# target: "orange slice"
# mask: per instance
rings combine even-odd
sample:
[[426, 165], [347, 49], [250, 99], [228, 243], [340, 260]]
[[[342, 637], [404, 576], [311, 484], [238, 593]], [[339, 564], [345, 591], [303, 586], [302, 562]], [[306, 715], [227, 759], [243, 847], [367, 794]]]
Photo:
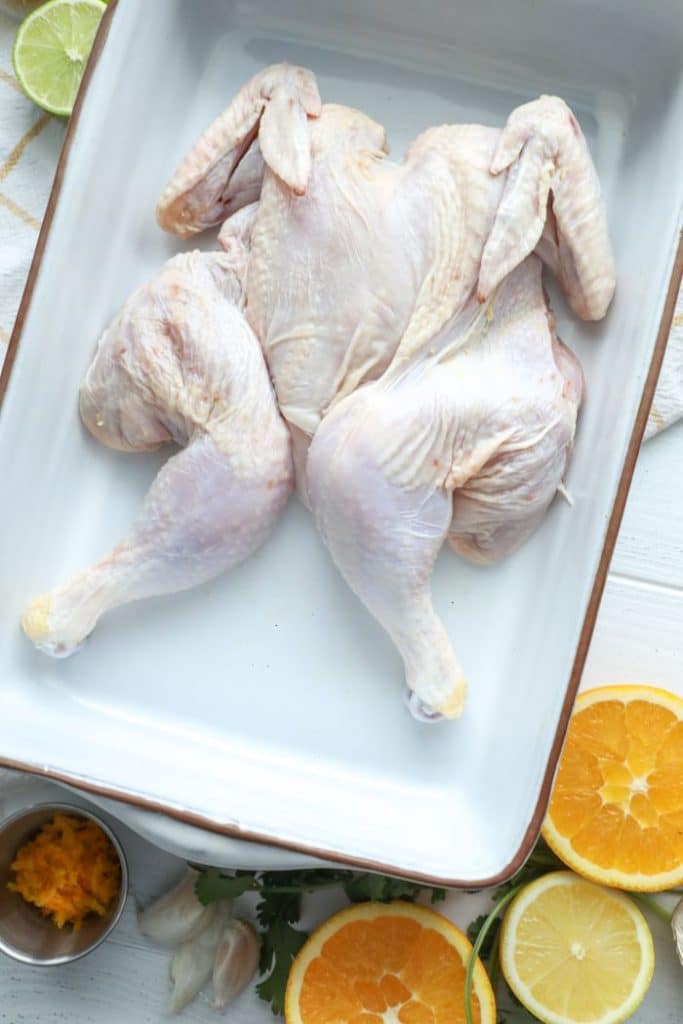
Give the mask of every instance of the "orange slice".
[[[371, 902], [352, 906], [335, 915], [310, 936], [291, 967], [286, 991], [285, 1010], [286, 1024], [403, 1024], [460, 1024], [465, 1021], [464, 990], [466, 966], [472, 947], [465, 935], [443, 916], [427, 908], [406, 902], [385, 904]], [[478, 960], [474, 974], [472, 1002], [476, 1024], [496, 1024], [495, 1000], [486, 972]]]
[[544, 839], [563, 862], [585, 877], [606, 885], [632, 891], [659, 891], [683, 884], [683, 699], [663, 690], [645, 686], [617, 686], [598, 688], [578, 695], [543, 829]]

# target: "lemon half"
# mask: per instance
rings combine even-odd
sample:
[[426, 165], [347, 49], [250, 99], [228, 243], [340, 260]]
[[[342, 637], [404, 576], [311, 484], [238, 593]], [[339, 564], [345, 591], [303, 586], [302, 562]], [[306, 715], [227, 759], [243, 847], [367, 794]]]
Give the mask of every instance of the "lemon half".
[[558, 871], [543, 876], [523, 889], [509, 906], [502, 926], [500, 951], [503, 974], [512, 991], [528, 1010], [545, 1024], [620, 1024], [634, 1012], [646, 994], [654, 969], [654, 950], [652, 937], [645, 918], [629, 897], [587, 881], [568, 871]]

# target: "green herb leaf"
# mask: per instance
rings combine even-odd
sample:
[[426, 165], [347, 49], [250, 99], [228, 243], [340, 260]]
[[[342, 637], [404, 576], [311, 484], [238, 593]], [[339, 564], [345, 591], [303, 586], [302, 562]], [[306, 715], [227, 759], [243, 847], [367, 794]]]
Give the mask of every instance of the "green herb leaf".
[[275, 922], [282, 921], [289, 923], [296, 923], [301, 915], [301, 893], [271, 893], [263, 894], [257, 906], [256, 910], [258, 921], [261, 927], [267, 930]]
[[360, 873], [354, 875], [345, 882], [344, 889], [348, 899], [352, 902], [375, 901], [386, 902], [400, 898], [411, 901], [415, 899], [416, 889], [413, 885], [376, 874], [366, 873]]
[[435, 903], [446, 897], [444, 889], [432, 889], [417, 883], [370, 873], [353, 873], [344, 883], [344, 889], [348, 899], [352, 902], [372, 901], [389, 902], [395, 900], [413, 901], [424, 891], [431, 891], [431, 902]]
[[295, 928], [284, 920], [275, 918], [268, 926], [266, 931], [262, 934], [262, 947], [260, 965], [261, 972], [268, 975], [255, 987], [259, 997], [270, 1004], [272, 1012], [276, 1015], [283, 1015], [287, 980], [292, 962], [308, 937], [307, 933]]
[[282, 872], [265, 872], [260, 875], [260, 887], [263, 892], [296, 892], [300, 894], [333, 887], [342, 884], [350, 872], [343, 870], [321, 869], [319, 870], [305, 870]]
[[250, 890], [256, 888], [255, 877], [251, 872], [240, 875], [233, 875], [225, 874], [216, 869], [210, 869], [203, 872], [196, 881], [195, 891], [198, 898], [204, 905], [220, 900], [235, 899]]
[[[483, 943], [479, 951], [479, 956], [481, 960], [488, 960], [503, 919], [499, 917], [494, 919], [483, 941]], [[488, 914], [481, 914], [468, 925], [467, 932], [468, 938], [473, 945], [475, 944], [482, 928], [488, 918]]]

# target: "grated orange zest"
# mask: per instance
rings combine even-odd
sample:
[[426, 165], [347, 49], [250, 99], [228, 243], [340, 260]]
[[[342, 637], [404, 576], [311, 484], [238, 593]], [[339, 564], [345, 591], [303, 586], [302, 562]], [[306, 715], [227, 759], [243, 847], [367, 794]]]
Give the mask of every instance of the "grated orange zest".
[[36, 906], [59, 927], [70, 924], [77, 930], [89, 914], [104, 916], [119, 891], [121, 883], [120, 865], [114, 846], [101, 828], [94, 821], [63, 813], [55, 813], [52, 819], [43, 826], [36, 837], [20, 847], [11, 865], [14, 876], [7, 886]]

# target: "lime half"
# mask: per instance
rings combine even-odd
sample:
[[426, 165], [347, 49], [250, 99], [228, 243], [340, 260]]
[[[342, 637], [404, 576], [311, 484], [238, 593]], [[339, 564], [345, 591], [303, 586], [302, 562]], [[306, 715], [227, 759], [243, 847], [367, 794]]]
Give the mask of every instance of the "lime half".
[[78, 90], [106, 4], [100, 0], [49, 0], [26, 18], [19, 27], [13, 50], [13, 63], [16, 76], [28, 97], [49, 113], [67, 117], [72, 112]]

